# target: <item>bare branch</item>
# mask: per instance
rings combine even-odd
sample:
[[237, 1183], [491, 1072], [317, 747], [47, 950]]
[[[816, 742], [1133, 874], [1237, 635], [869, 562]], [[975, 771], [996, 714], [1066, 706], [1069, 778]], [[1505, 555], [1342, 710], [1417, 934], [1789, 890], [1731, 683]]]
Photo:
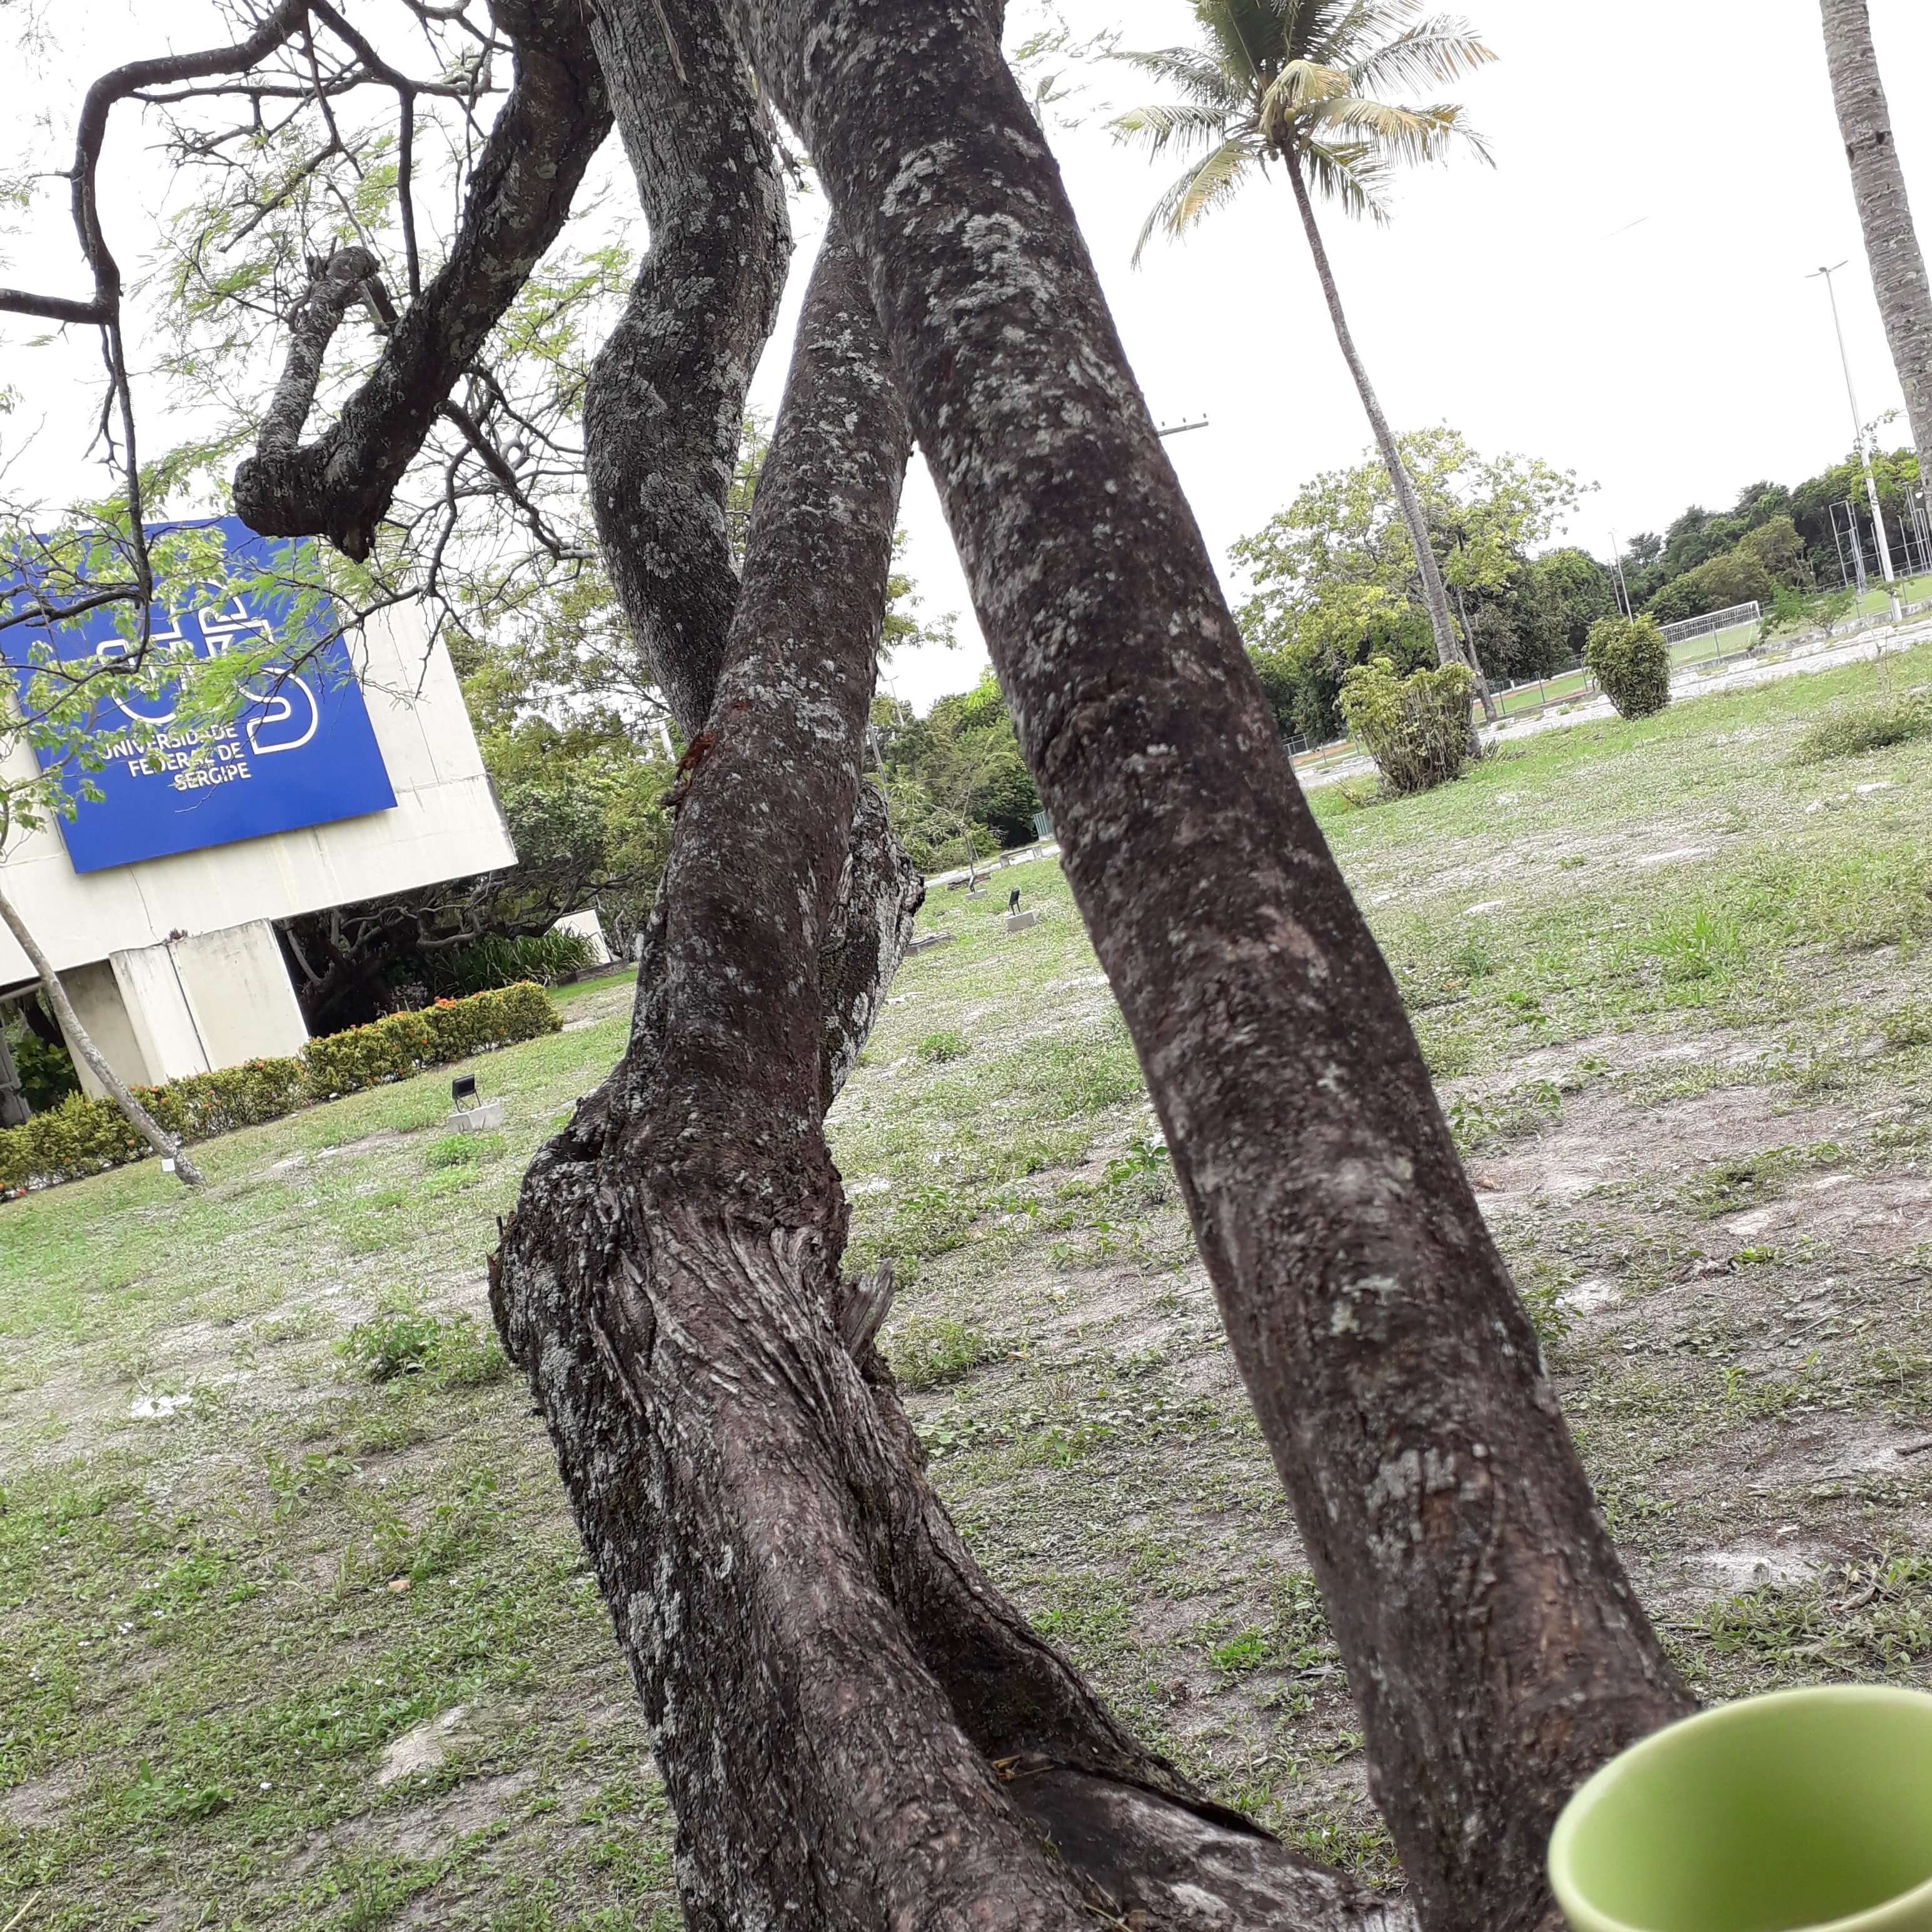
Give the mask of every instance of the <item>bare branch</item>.
[[106, 312], [97, 300], [62, 297], [0, 286], [0, 311], [17, 314], [66, 323], [96, 324], [104, 321]]
[[[496, 12], [512, 38], [517, 64], [514, 84], [491, 128], [470, 181], [461, 224], [446, 262], [400, 316], [374, 368], [328, 429], [308, 444], [261, 442], [235, 476], [236, 507], [254, 529], [272, 535], [324, 534], [352, 558], [367, 558], [400, 482], [452, 391], [562, 226], [584, 171], [610, 124], [605, 91], [574, 0], [500, 0]], [[488, 85], [479, 62], [476, 87]]]
[[258, 447], [266, 454], [280, 454], [295, 449], [314, 402], [326, 350], [348, 308], [362, 296], [364, 283], [377, 273], [377, 263], [367, 249], [353, 245], [340, 250], [317, 265], [310, 286], [290, 316], [289, 346], [283, 372], [259, 432]]

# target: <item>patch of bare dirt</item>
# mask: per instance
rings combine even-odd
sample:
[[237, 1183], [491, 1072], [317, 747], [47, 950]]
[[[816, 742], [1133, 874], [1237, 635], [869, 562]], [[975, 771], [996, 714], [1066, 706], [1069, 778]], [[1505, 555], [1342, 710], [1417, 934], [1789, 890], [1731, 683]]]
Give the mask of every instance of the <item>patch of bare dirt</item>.
[[69, 1765], [44, 1778], [28, 1780], [0, 1793], [0, 1818], [20, 1831], [50, 1828], [59, 1824], [65, 1808], [80, 1792], [85, 1779], [80, 1768]]

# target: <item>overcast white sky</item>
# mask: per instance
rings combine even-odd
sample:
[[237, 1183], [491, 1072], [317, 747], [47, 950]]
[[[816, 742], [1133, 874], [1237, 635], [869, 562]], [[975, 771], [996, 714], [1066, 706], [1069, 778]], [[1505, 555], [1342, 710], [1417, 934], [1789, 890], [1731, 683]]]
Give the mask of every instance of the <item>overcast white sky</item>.
[[[1532, 452], [1594, 482], [1569, 536], [1606, 555], [1610, 530], [1658, 529], [1691, 500], [1720, 506], [1759, 476], [1796, 482], [1850, 448], [1850, 422], [1822, 285], [1804, 278], [1819, 264], [1850, 260], [1839, 283], [1853, 372], [1865, 418], [1900, 403], [1870, 287], [1823, 63], [1816, 0], [1624, 0], [1612, 9], [1543, 0], [1470, 0], [1470, 14], [1501, 58], [1459, 89], [1494, 148], [1493, 170], [1464, 159], [1404, 181], [1390, 229], [1328, 228], [1338, 277], [1363, 352], [1398, 427], [1450, 421], [1484, 448]], [[1111, 140], [1100, 109], [1147, 93], [1129, 69], [1096, 71], [1086, 124], [1053, 139], [1128, 350], [1158, 420], [1210, 419], [1168, 446], [1214, 554], [1262, 524], [1316, 472], [1358, 460], [1368, 441], [1285, 188], [1264, 182], [1181, 245], [1158, 244], [1138, 272], [1127, 262], [1144, 212], [1167, 173]], [[986, 658], [935, 496], [916, 466], [904, 505], [912, 568], [931, 608], [958, 611], [961, 650], [903, 655], [890, 671], [897, 691], [919, 704], [974, 682]], [[1932, 134], [1921, 107], [1932, 68], [1932, 10], [1922, 0], [1870, 0], [1907, 184], [1932, 246]], [[205, 8], [174, 0], [111, 0], [87, 10], [85, 37], [112, 58], [206, 38]], [[87, 346], [34, 350], [19, 325], [0, 334], [0, 376], [28, 398], [14, 422], [49, 415], [98, 368]], [[1184, 0], [1062, 0], [1076, 34], [1115, 28], [1129, 47], [1171, 45], [1192, 25]], [[4, 278], [81, 292], [80, 270], [50, 196], [51, 222], [23, 240]], [[754, 401], [776, 408], [809, 249], [802, 246], [785, 316], [755, 383]], [[143, 178], [130, 128], [114, 192], [127, 212], [165, 184]]]
[[[1859, 406], [1866, 419], [1902, 404], [1872, 296], [1825, 68], [1816, 0], [1624, 0], [1612, 8], [1557, 0], [1468, 0], [1468, 10], [1500, 59], [1459, 90], [1493, 146], [1493, 170], [1464, 160], [1406, 179], [1388, 230], [1328, 224], [1332, 257], [1358, 342], [1393, 422], [1405, 428], [1447, 419], [1484, 448], [1531, 451], [1601, 486], [1584, 500], [1571, 538], [1607, 556], [1610, 530], [1659, 529], [1690, 501], [1725, 505], [1756, 477], [1797, 482], [1850, 448], [1850, 422], [1822, 285], [1803, 278], [1819, 264], [1851, 260], [1838, 282]], [[1054, 137], [1069, 187], [1138, 375], [1158, 421], [1210, 419], [1167, 446], [1214, 555], [1262, 524], [1316, 472], [1358, 460], [1369, 442], [1286, 188], [1264, 183], [1180, 245], [1157, 244], [1138, 272], [1127, 265], [1140, 221], [1167, 171], [1115, 145], [1098, 123]], [[1923, 108], [1932, 74], [1932, 8], [1922, 0], [1870, 0], [1897, 135], [1922, 235], [1932, 248], [1932, 127]], [[934, 606], [958, 608], [974, 646], [893, 666], [898, 691], [918, 702], [971, 682], [985, 660], [935, 496], [922, 472], [908, 488], [912, 568]], [[1116, 25], [1129, 47], [1171, 45], [1191, 22], [1181, 0], [1067, 0], [1067, 16], [1084, 33]], [[1100, 76], [1122, 106], [1148, 92], [1129, 69]]]

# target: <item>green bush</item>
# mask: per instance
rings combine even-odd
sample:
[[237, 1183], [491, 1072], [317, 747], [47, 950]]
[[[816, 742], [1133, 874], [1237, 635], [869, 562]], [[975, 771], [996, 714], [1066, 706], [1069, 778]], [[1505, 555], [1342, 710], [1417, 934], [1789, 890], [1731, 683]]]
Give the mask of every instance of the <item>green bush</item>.
[[392, 1015], [372, 1024], [310, 1041], [302, 1053], [310, 1098], [319, 1100], [336, 1097], [392, 1081], [485, 1050], [559, 1030], [562, 1019], [540, 988], [528, 982], [455, 1000], [440, 1000], [429, 1008]]
[[[192, 1142], [279, 1118], [306, 1104], [340, 1096], [484, 1051], [557, 1031], [562, 1019], [540, 987], [524, 983], [386, 1018], [309, 1042], [300, 1057], [259, 1060], [134, 1092], [163, 1129]], [[17, 1127], [0, 1130], [0, 1192], [77, 1178], [140, 1158], [150, 1150], [111, 1101], [76, 1096]]]
[[492, 935], [446, 955], [430, 956], [423, 962], [430, 992], [444, 997], [459, 997], [508, 987], [524, 981], [550, 986], [594, 964], [590, 942], [581, 934], [566, 932], [552, 932], [512, 938]]
[[1620, 716], [1630, 719], [1661, 712], [1670, 703], [1670, 662], [1668, 650], [1656, 621], [1646, 615], [1631, 620], [1613, 616], [1600, 619], [1591, 626], [1585, 646], [1584, 662]]
[[1452, 665], [1398, 676], [1394, 660], [1379, 656], [1349, 668], [1342, 676], [1340, 705], [1349, 730], [1374, 761], [1386, 789], [1398, 795], [1420, 792], [1453, 780], [1461, 774], [1472, 756], [1471, 699], [1474, 680], [1464, 666]]
[[1881, 749], [1932, 735], [1932, 688], [1920, 688], [1874, 704], [1840, 710], [1812, 726], [1801, 740], [1796, 754], [1801, 761], [1814, 762]]
[[70, 1058], [63, 1048], [46, 1044], [17, 1015], [17, 1007], [4, 1010], [4, 1018], [0, 1018], [0, 1030], [4, 1030], [20, 1080], [22, 1094], [28, 1106], [37, 1111], [50, 1109], [80, 1088]]

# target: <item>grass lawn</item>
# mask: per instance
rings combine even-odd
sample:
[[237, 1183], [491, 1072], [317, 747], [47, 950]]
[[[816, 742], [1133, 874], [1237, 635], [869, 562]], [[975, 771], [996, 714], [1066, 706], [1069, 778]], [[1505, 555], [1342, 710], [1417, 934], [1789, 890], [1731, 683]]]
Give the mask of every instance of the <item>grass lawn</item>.
[[[568, 1030], [472, 1064], [507, 1116], [500, 1136], [446, 1136], [446, 1071], [205, 1144], [207, 1192], [190, 1197], [147, 1163], [0, 1208], [0, 1925], [33, 1900], [21, 1932], [128, 1927], [662, 1928], [674, 1926], [670, 1820], [537, 1421], [486, 1333], [482, 1266], [527, 1155], [617, 1054], [628, 992], [623, 974], [562, 992]], [[1803, 764], [1796, 742], [1823, 710], [1932, 678], [1924, 650], [1528, 740], [1438, 794], [1362, 808], [1336, 790], [1314, 794], [1322, 825], [1394, 964], [1486, 1211], [1538, 1324], [1579, 1441], [1646, 1600], [1704, 1695], [1846, 1676], [1926, 1683], [1932, 1662], [1932, 743]], [[1285, 1835], [1387, 1878], [1388, 1846], [1364, 1794], [1358, 1730], [1294, 1530], [1232, 1370], [1129, 1045], [1055, 866], [1039, 860], [1011, 874], [1043, 922], [1009, 938], [987, 900], [938, 891], [921, 920], [961, 939], [908, 962], [833, 1122], [859, 1258], [890, 1252], [904, 1284], [886, 1336], [944, 1492], [988, 1568], [1142, 1730]]]

